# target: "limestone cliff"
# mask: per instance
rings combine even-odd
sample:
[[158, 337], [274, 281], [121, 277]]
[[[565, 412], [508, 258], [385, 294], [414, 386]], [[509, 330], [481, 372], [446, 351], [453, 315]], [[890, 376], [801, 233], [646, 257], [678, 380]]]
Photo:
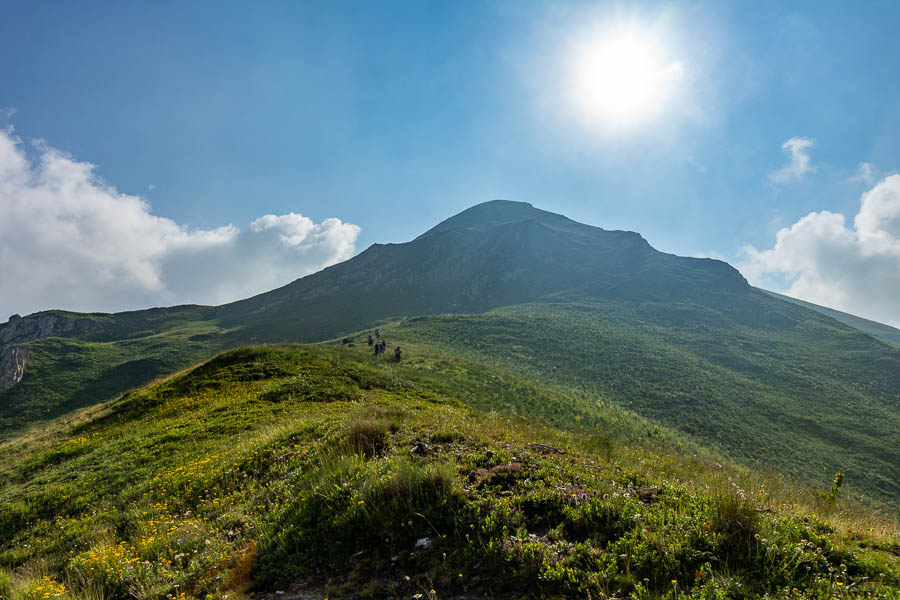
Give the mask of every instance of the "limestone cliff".
[[28, 353], [28, 347], [25, 345], [10, 345], [0, 347], [0, 391], [6, 390], [14, 386], [24, 377], [26, 364]]
[[12, 315], [6, 325], [0, 325], [0, 346], [12, 343], [25, 343], [47, 337], [65, 335], [75, 333], [83, 333], [92, 329], [94, 325], [91, 319], [83, 317], [79, 318], [74, 318], [65, 313], [36, 313], [23, 318], [19, 315]]

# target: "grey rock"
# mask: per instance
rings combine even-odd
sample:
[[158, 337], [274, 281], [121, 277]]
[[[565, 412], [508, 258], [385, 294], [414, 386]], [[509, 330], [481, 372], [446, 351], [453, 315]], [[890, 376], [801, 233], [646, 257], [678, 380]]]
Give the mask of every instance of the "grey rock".
[[0, 347], [0, 391], [4, 391], [14, 386], [24, 377], [26, 364], [28, 355], [28, 347], [25, 345], [10, 345]]
[[0, 345], [12, 343], [24, 343], [47, 337], [63, 335], [74, 333], [82, 333], [93, 329], [97, 326], [88, 318], [73, 318], [55, 314], [39, 314], [23, 317], [14, 314], [5, 325], [0, 325]]

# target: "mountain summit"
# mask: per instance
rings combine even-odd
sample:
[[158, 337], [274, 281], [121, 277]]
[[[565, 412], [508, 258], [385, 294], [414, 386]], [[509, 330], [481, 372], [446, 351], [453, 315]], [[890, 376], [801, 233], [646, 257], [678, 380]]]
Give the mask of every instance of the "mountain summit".
[[533, 220], [541, 221], [549, 226], [554, 224], [562, 226], [582, 225], [564, 216], [535, 208], [529, 203], [498, 199], [475, 205], [443, 221], [417, 238], [422, 238], [437, 233], [457, 229], [465, 229], [486, 231], [493, 227], [510, 223]]
[[[300, 316], [305, 323], [301, 337], [309, 339], [333, 333], [338, 322], [354, 321], [359, 326], [389, 316], [482, 311], [498, 306], [533, 301], [548, 295], [572, 292], [599, 298], [645, 300], [699, 299], [750, 292], [750, 287], [736, 269], [718, 260], [679, 257], [654, 250], [637, 232], [612, 231], [575, 222], [565, 216], [537, 209], [526, 203], [498, 200], [478, 204], [444, 221], [408, 243], [375, 244], [356, 257], [268, 293], [222, 307], [223, 311], [241, 321], [253, 315], [284, 313], [289, 322]], [[310, 324], [311, 312], [317, 316]]]

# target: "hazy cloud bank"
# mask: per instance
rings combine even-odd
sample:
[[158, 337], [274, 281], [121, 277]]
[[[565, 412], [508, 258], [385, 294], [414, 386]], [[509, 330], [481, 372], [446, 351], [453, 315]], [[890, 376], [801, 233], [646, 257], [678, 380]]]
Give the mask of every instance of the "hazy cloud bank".
[[779, 281], [785, 279], [790, 283], [788, 295], [900, 327], [900, 213], [900, 175], [894, 174], [886, 177], [862, 195], [860, 208], [850, 227], [843, 215], [825, 211], [811, 213], [790, 226], [779, 231], [773, 248], [761, 251], [749, 245], [742, 250], [738, 268], [755, 285], [776, 290], [780, 288]]
[[82, 311], [109, 311], [185, 303], [216, 304], [263, 292], [352, 256], [360, 228], [333, 218], [316, 223], [301, 214], [265, 215], [255, 220], [246, 231], [230, 225], [212, 229], [191, 229], [150, 213], [150, 205], [140, 197], [120, 193], [95, 175], [94, 166], [38, 143], [38, 160], [30, 160], [19, 139], [9, 130], [0, 130], [0, 323], [13, 312], [24, 314], [47, 308], [63, 308]]

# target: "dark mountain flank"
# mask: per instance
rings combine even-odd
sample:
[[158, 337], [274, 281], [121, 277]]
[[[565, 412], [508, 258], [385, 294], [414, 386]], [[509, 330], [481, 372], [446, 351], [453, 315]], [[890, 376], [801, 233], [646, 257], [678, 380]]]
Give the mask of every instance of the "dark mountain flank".
[[254, 343], [359, 340], [363, 331], [377, 324], [411, 356], [464, 357], [469, 363], [501, 368], [511, 380], [538, 380], [565, 393], [553, 407], [537, 400], [497, 398], [494, 409], [583, 429], [610, 427], [598, 415], [610, 405], [629, 410], [738, 459], [820, 484], [844, 467], [849, 489], [883, 502], [897, 502], [900, 491], [900, 348], [822, 313], [751, 287], [735, 269], [721, 261], [680, 257], [659, 252], [635, 232], [603, 230], [518, 202], [494, 201], [472, 207], [404, 244], [375, 244], [354, 258], [269, 292], [219, 307], [183, 306], [113, 314], [80, 314], [53, 310], [11, 320], [0, 331], [0, 383], [0, 440], [30, 425], [118, 396], [123, 391], [208, 358], [220, 350]]
[[498, 200], [478, 205], [446, 220], [407, 244], [375, 244], [356, 257], [268, 293], [221, 307], [223, 323], [236, 326], [252, 324], [260, 338], [276, 340], [285, 332], [304, 340], [320, 339], [388, 317], [454, 312], [459, 313], [480, 312], [491, 308], [531, 301], [567, 290], [603, 298], [627, 300], [683, 300], [748, 294], [750, 288], [741, 275], [725, 262], [681, 257], [655, 251], [638, 233], [606, 230], [586, 225], [523, 203]]

